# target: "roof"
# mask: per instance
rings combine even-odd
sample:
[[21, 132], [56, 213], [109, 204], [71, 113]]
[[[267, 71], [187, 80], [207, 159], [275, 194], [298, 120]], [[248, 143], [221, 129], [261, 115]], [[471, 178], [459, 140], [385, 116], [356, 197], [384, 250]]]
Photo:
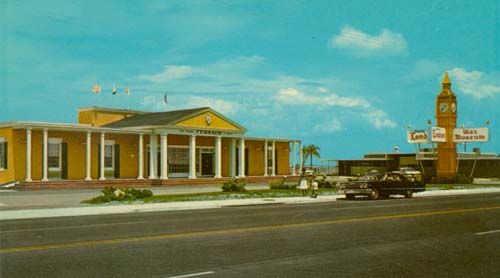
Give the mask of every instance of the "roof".
[[142, 114], [151, 113], [146, 111], [136, 110], [126, 109], [112, 108], [102, 107], [93, 106], [89, 107], [85, 107], [76, 109], [79, 111], [92, 111], [105, 112], [118, 113], [137, 114]]
[[179, 110], [163, 112], [153, 112], [145, 114], [132, 116], [121, 120], [104, 125], [103, 127], [118, 128], [136, 127], [145, 126], [157, 126], [170, 125], [188, 117], [199, 113], [208, 110], [212, 110], [208, 107], [202, 107], [193, 109]]

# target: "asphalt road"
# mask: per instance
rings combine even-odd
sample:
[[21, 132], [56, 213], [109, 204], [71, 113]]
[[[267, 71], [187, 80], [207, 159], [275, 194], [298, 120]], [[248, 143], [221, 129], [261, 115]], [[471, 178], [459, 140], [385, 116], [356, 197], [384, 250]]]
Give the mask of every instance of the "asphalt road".
[[208, 210], [182, 211], [4, 221], [0, 221], [0, 277], [199, 277], [203, 278], [220, 277], [500, 277], [500, 193], [490, 194], [431, 197], [408, 199], [338, 201], [320, 204], [236, 207]]

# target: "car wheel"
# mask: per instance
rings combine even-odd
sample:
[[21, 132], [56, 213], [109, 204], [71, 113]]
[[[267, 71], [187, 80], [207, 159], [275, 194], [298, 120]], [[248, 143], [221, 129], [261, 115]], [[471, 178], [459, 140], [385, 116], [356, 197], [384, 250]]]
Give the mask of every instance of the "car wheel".
[[406, 190], [405, 195], [404, 193], [405, 198], [412, 198], [413, 196], [413, 191], [411, 190]]
[[379, 198], [380, 197], [379, 192], [377, 189], [373, 189], [370, 194], [370, 198], [373, 200], [375, 200]]
[[346, 194], [345, 197], [346, 195], [346, 199], [350, 200], [354, 200], [355, 199], [355, 195], [351, 194]]

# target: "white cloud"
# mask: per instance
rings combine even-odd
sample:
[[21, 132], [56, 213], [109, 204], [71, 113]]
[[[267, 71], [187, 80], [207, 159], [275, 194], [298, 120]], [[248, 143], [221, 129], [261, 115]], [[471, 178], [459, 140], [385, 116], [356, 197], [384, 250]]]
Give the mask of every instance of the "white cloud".
[[368, 121], [370, 123], [376, 128], [379, 129], [387, 127], [389, 128], [393, 128], [397, 126], [397, 124], [393, 121], [389, 119], [387, 113], [379, 109], [374, 111], [373, 111], [366, 114], [365, 117]]
[[337, 132], [342, 130], [342, 123], [337, 119], [332, 119], [331, 121], [320, 124], [315, 125], [314, 127], [314, 131], [320, 133], [332, 133]]
[[164, 66], [164, 70], [161, 72], [156, 74], [150, 75], [143, 75], [139, 76], [139, 79], [149, 80], [150, 81], [160, 83], [165, 82], [176, 79], [182, 79], [187, 77], [193, 74], [193, 69], [191, 66], [179, 65], [181, 66], [173, 65], [167, 65], [169, 66]]
[[294, 88], [289, 88], [287, 89], [283, 89], [279, 91], [275, 98], [279, 102], [284, 104], [295, 105], [317, 105], [345, 107], [353, 108], [354, 107], [362, 107], [366, 108], [370, 106], [370, 105], [365, 99], [359, 98], [341, 97], [333, 93], [320, 92], [320, 94], [306, 94]]
[[239, 109], [241, 105], [235, 102], [227, 101], [222, 99], [214, 98], [210, 98], [195, 96], [190, 96], [186, 101], [193, 107], [210, 107], [219, 112], [226, 115], [234, 115]]
[[161, 111], [166, 110], [166, 104], [163, 102], [162, 97], [154, 96], [149, 95], [151, 96], [146, 96], [142, 98], [141, 102], [141, 106], [148, 107], [148, 110], [156, 111], [163, 110]]
[[483, 72], [477, 71], [468, 71], [463, 68], [454, 68], [449, 70], [449, 74], [452, 84], [455, 83], [458, 90], [462, 91], [466, 94], [478, 99], [490, 97], [494, 97], [500, 94], [500, 83], [498, 79], [488, 78]]
[[340, 34], [332, 37], [331, 42], [331, 46], [335, 48], [346, 50], [353, 53], [355, 56], [362, 57], [367, 57], [382, 54], [396, 54], [404, 52], [407, 48], [407, 44], [402, 34], [396, 33], [386, 29], [382, 29], [378, 35], [370, 35], [350, 26], [346, 26], [341, 29]]

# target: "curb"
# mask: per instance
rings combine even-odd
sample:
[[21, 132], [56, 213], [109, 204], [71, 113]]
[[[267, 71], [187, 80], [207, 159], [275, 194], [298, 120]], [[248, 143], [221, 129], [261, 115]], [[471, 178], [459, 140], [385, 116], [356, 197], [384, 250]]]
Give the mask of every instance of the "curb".
[[[230, 208], [249, 206], [292, 204], [321, 203], [330, 202], [335, 202], [339, 198], [344, 198], [343, 194], [339, 195], [318, 196], [318, 198], [302, 197], [276, 198], [252, 199], [238, 199], [210, 201], [193, 201], [165, 203], [159, 203], [116, 205], [111, 205], [84, 207], [55, 208], [39, 209], [5, 210], [1, 212], [0, 220], [10, 220], [40, 218], [64, 217], [73, 216], [84, 216], [114, 214], [133, 213], [164, 211], [194, 210], [203, 209]], [[435, 190], [422, 192], [415, 194], [415, 198], [434, 196], [465, 195], [471, 194], [500, 193], [500, 188], [482, 188], [478, 189]]]

